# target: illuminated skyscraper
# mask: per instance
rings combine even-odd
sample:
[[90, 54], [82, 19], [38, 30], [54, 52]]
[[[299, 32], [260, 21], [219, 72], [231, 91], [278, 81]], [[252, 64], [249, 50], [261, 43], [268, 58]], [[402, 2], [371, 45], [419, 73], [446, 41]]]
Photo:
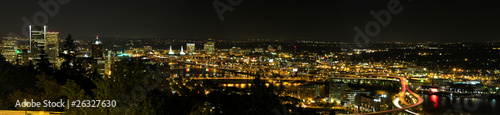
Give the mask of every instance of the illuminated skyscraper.
[[214, 44], [215, 46], [215, 44], [211, 38], [210, 37], [208, 42], [204, 44], [204, 51], [208, 54], [214, 54], [215, 52], [214, 53], [215, 48]]
[[104, 57], [104, 50], [102, 42], [99, 39], [97, 34], [95, 40], [92, 44], [91, 47], [92, 47], [91, 51], [91, 55], [96, 62], [95, 69], [96, 69], [98, 74], [103, 78], [105, 77], [106, 73], [106, 67], [107, 61]]
[[104, 51], [103, 46], [101, 41], [99, 40], [98, 35], [97, 35], [95, 40], [93, 44], [92, 45], [92, 57], [95, 59], [103, 59], [104, 57], [103, 58]]
[[6, 39], [2, 41], [2, 49], [1, 53], [6, 59], [5, 61], [9, 62], [13, 64], [17, 63], [16, 62], [18, 50], [17, 52], [17, 42], [16, 40], [12, 40]]
[[106, 73], [106, 67], [107, 61], [104, 57], [104, 50], [102, 42], [99, 39], [97, 34], [95, 40], [92, 44], [91, 54], [92, 56], [96, 61], [97, 62], [96, 67], [97, 73], [103, 78], [105, 77]]
[[195, 52], [195, 43], [189, 43], [185, 44], [187, 45], [187, 51], [185, 51], [189, 54], [194, 54]]
[[59, 37], [58, 39], [59, 32], [46, 32], [46, 42], [47, 44], [45, 49], [46, 51], [50, 62], [53, 63], [57, 62], [59, 55], [58, 57], [59, 47]]
[[45, 50], [47, 43], [46, 45], [47, 37], [47, 26], [40, 26], [30, 25], [29, 27], [30, 37], [29, 35], [30, 41], [30, 46], [29, 51], [28, 51], [30, 56], [29, 59], [33, 61], [34, 65], [35, 63], [36, 65], [41, 58], [41, 55], [43, 55], [42, 50]]

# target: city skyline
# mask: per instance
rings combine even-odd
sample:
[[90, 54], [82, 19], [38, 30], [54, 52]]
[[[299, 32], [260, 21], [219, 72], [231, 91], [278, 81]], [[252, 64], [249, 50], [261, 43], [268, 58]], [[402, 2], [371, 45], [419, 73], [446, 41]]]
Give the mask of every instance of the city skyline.
[[310, 0], [207, 0], [116, 0], [102, 1], [42, 0], [30, 2], [10, 0], [0, 2], [0, 25], [0, 84], [0, 114], [122, 114], [215, 115], [223, 114], [234, 115], [319, 115], [342, 114], [410, 114], [414, 115], [451, 114], [493, 115], [498, 113], [500, 94], [500, 43], [499, 39], [500, 1], [481, 0], [477, 1], [435, 0], [341, 0], [330, 1]]

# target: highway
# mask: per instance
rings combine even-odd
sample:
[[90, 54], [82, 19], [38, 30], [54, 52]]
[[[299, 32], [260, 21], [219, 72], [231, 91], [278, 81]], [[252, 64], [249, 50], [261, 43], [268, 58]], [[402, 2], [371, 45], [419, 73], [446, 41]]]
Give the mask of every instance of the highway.
[[[362, 113], [363, 115], [374, 114], [381, 114], [393, 112], [398, 111], [405, 111], [412, 114], [418, 114], [408, 110], [407, 109], [418, 106], [419, 105], [423, 103], [423, 98], [409, 89], [408, 84], [406, 81], [406, 78], [398, 76], [386, 76], [388, 77], [392, 77], [399, 78], [401, 83], [402, 89], [400, 93], [399, 92], [400, 96], [399, 98], [395, 98], [393, 101], [398, 108], [396, 109], [380, 111], [368, 113]], [[417, 102], [411, 105], [410, 105], [405, 101], [401, 101], [404, 103], [409, 105], [410, 106], [402, 107], [400, 106], [399, 103], [400, 100], [404, 100], [404, 98], [407, 97], [403, 95], [408, 91], [411, 95], [415, 96], [418, 100]]]

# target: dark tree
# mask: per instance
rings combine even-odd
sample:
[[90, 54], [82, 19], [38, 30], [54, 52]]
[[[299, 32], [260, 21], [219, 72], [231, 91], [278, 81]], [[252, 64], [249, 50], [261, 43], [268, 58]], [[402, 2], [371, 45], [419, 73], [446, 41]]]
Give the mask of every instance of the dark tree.
[[44, 73], [48, 75], [53, 75], [54, 71], [53, 73], [53, 67], [49, 60], [48, 61], [47, 55], [45, 51], [46, 50], [41, 50], [41, 52], [40, 59], [39, 59], [37, 64], [37, 68], [36, 68], [39, 72]]
[[17, 91], [23, 91], [23, 92], [34, 88], [36, 82], [35, 73], [33, 69], [28, 67], [20, 66], [13, 65], [5, 60], [5, 59], [1, 54], [0, 56], [0, 109], [4, 110], [7, 109], [14, 109], [14, 104], [16, 103], [9, 100], [9, 95], [10, 95]]
[[74, 40], [70, 37], [72, 37], [70, 33], [65, 39], [65, 43], [64, 44], [63, 51], [62, 55], [65, 60], [66, 61], [68, 61], [73, 60], [77, 53], [76, 50], [76, 45], [74, 44]]
[[65, 42], [64, 44], [63, 51], [60, 53], [62, 57], [64, 60], [62, 64], [61, 65], [61, 72], [66, 74], [69, 76], [77, 76], [78, 74], [76, 70], [75, 65], [77, 65], [74, 60], [77, 53], [75, 49], [76, 49], [76, 47], [74, 43], [74, 41], [71, 37], [71, 34], [69, 34], [68, 37], [65, 38]]
[[58, 77], [64, 77], [62, 78], [58, 78], [58, 80], [66, 80], [68, 76], [69, 77], [83, 77], [83, 75], [85, 72], [81, 64], [81, 60], [79, 60], [75, 59], [75, 58], [78, 53], [76, 50], [76, 44], [75, 46], [74, 41], [71, 37], [71, 34], [69, 34], [65, 39], [63, 50], [64, 51], [60, 52], [61, 57], [65, 60], [63, 62], [61, 65], [60, 70], [58, 74]]

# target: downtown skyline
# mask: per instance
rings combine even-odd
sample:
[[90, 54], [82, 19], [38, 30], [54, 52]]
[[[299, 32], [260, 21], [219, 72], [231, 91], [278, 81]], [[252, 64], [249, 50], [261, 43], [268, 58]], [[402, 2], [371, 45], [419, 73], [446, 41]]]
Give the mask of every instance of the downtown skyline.
[[484, 115], [497, 114], [500, 103], [500, 53], [499, 29], [500, 25], [500, 2], [491, 0], [462, 1], [452, 0], [339, 0], [330, 1], [310, 0], [125, 0], [45, 0], [31, 1], [5, 0], [0, 3], [0, 33], [1, 37], [0, 52], [0, 114], [113, 114], [226, 115], [319, 115], [342, 114], [412, 114], [417, 115], [440, 114], [479, 114]]

